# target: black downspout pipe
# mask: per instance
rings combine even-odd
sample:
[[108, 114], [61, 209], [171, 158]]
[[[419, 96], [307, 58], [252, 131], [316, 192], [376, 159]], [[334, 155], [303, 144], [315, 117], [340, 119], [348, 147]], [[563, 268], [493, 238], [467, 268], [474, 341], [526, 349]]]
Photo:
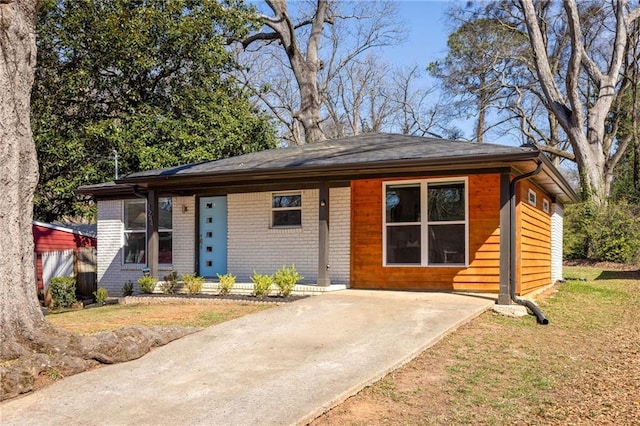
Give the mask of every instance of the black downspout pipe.
[[138, 185], [134, 185], [132, 189], [133, 192], [135, 196], [146, 200], [147, 198], [146, 194], [141, 193], [139, 190], [139, 189]]
[[538, 307], [533, 302], [516, 297], [515, 290], [516, 262], [515, 223], [516, 197], [516, 185], [519, 181], [527, 179], [534, 176], [542, 171], [543, 165], [540, 161], [537, 167], [534, 171], [518, 176], [511, 180], [510, 185], [510, 220], [511, 224], [510, 229], [510, 255], [509, 280], [510, 296], [512, 301], [518, 304], [525, 306], [533, 312], [536, 317], [538, 324], [547, 325], [549, 321]]

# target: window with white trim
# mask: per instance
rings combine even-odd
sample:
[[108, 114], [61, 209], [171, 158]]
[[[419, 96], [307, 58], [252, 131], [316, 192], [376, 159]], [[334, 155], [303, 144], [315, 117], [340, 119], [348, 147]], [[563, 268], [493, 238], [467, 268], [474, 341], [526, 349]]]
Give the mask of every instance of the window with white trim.
[[146, 251], [146, 204], [145, 200], [139, 199], [134, 200], [125, 200], [124, 204], [123, 220], [124, 226], [123, 264], [143, 264], [147, 262], [145, 257]]
[[468, 243], [467, 180], [442, 180], [438, 179], [404, 182], [389, 182], [384, 184], [385, 209], [384, 214], [384, 264], [388, 265], [449, 266], [466, 264]]
[[298, 227], [302, 227], [302, 194], [298, 192], [291, 193], [272, 193], [271, 214], [271, 227], [275, 228]]
[[172, 198], [168, 197], [162, 197], [158, 199], [158, 226], [159, 242], [158, 263], [163, 264], [172, 264], [172, 234], [173, 236], [172, 221], [173, 205]]
[[530, 189], [528, 191], [528, 200], [529, 204], [535, 207], [537, 206], [537, 194], [534, 190]]
[[[145, 200], [142, 199], [124, 200], [123, 211], [124, 237], [123, 242], [123, 263], [128, 264], [145, 264], [147, 248], [146, 217], [147, 206]], [[158, 220], [159, 234], [159, 263], [163, 263], [168, 264], [172, 263], [172, 199], [168, 197], [159, 198]]]

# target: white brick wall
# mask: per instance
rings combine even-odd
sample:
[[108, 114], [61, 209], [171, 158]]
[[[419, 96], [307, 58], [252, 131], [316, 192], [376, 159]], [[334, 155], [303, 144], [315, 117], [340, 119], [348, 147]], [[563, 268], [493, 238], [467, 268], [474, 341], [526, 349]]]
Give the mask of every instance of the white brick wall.
[[552, 203], [551, 230], [551, 278], [553, 283], [563, 278], [563, 205], [558, 203]]
[[[270, 229], [271, 201], [271, 192], [240, 194], [229, 194], [228, 199], [228, 271], [237, 276], [238, 281], [248, 281], [255, 268], [258, 273], [272, 273], [283, 265], [295, 264], [299, 273], [305, 277], [304, 283], [315, 283], [317, 279], [318, 245], [318, 190], [302, 190], [303, 206], [302, 227], [294, 229]], [[122, 287], [129, 279], [135, 283], [141, 275], [142, 265], [123, 265], [122, 260], [123, 226], [122, 219], [123, 200], [107, 200], [98, 202], [98, 285], [107, 289], [111, 296], [121, 295]], [[331, 282], [338, 284], [349, 284], [350, 269], [350, 188], [330, 188], [330, 250], [329, 257]], [[172, 269], [160, 267], [160, 278], [172, 270], [181, 275], [194, 272], [197, 251], [195, 242], [196, 214], [195, 197], [173, 197], [173, 262]]]
[[195, 272], [195, 256], [196, 244], [195, 240], [196, 224], [196, 216], [195, 196], [189, 197], [173, 197], [173, 270], [180, 275], [187, 274], [191, 274]]
[[[111, 296], [121, 296], [123, 285], [130, 280], [134, 283], [134, 288], [137, 292], [137, 280], [142, 274], [142, 265], [122, 264], [122, 250], [124, 226], [122, 222], [123, 206], [123, 200], [100, 200], [98, 204], [98, 235], [97, 270], [98, 286], [106, 288]], [[195, 257], [195, 244], [194, 240], [195, 230], [195, 197], [173, 197], [173, 267], [161, 267], [159, 272], [160, 278], [174, 270], [181, 274], [194, 273]], [[183, 206], [187, 206], [187, 211], [183, 213]]]
[[330, 249], [329, 253], [330, 273], [331, 282], [335, 284], [350, 284], [350, 231], [351, 195], [350, 187], [342, 188], [330, 188], [330, 239]]
[[[302, 227], [291, 229], [270, 229], [271, 192], [236, 194], [228, 194], [228, 271], [237, 276], [237, 281], [248, 281], [254, 270], [260, 273], [272, 273], [284, 265], [294, 264], [306, 283], [315, 283], [317, 279], [318, 260], [318, 190], [302, 190]], [[330, 192], [330, 276], [333, 283], [349, 283], [350, 259], [349, 255], [350, 239], [349, 235], [350, 223], [350, 188], [332, 188]]]

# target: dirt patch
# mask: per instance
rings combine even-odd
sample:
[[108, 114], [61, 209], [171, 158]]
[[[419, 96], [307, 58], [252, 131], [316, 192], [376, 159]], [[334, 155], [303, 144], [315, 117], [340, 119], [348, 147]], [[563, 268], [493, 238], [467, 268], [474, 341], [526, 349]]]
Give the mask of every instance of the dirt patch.
[[596, 269], [600, 269], [604, 271], [640, 271], [640, 264], [623, 264], [611, 262], [604, 262], [587, 259], [577, 259], [575, 260], [570, 260], [564, 261], [564, 266], [575, 267], [587, 267]]

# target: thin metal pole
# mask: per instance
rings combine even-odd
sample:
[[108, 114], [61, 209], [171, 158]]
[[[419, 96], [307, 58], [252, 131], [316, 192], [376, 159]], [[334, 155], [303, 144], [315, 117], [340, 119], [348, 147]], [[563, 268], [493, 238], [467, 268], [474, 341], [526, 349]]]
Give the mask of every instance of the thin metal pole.
[[115, 165], [115, 178], [117, 181], [118, 177], [118, 151], [115, 149], [113, 149], [112, 152], [114, 153]]

